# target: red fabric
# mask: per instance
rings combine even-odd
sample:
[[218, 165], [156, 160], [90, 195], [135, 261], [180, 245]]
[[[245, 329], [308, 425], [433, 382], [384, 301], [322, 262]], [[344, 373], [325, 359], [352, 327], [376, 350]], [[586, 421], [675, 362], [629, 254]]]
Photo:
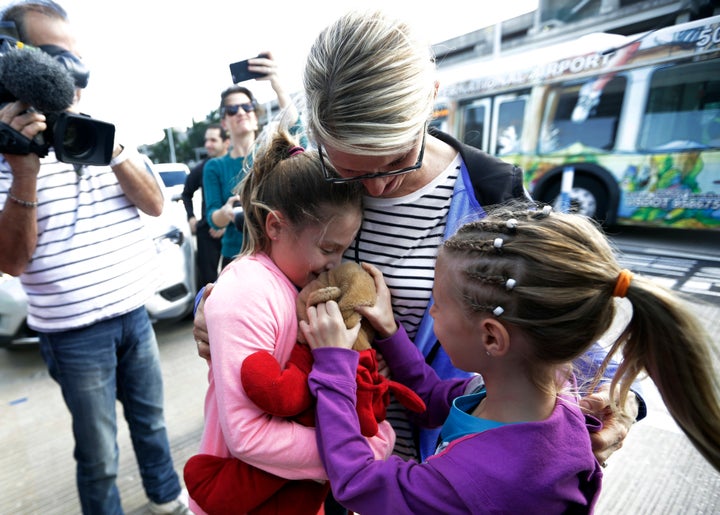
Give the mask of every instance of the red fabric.
[[328, 482], [321, 483], [310, 480], [291, 481], [263, 471], [236, 459], [200, 454], [190, 458], [184, 468], [185, 483], [190, 495], [203, 510], [210, 515], [233, 515], [243, 513], [254, 515], [274, 515], [285, 514], [314, 515], [322, 511], [322, 505], [330, 489]]
[[[297, 344], [293, 350], [285, 370], [281, 370], [279, 364], [272, 355], [266, 352], [257, 352], [249, 356], [244, 360], [241, 371], [241, 381], [248, 396], [261, 410], [276, 416], [289, 417], [309, 427], [315, 427], [314, 402], [307, 383], [307, 377], [312, 368], [313, 359], [310, 348], [303, 344]], [[359, 351], [359, 363], [356, 377], [358, 388], [357, 410], [362, 433], [366, 437], [373, 437], [378, 432], [378, 422], [385, 420], [390, 391], [407, 408], [415, 412], [425, 411], [425, 404], [413, 391], [401, 384], [390, 380], [379, 373], [375, 349]]]
[[[329, 490], [329, 484], [306, 480], [287, 480], [260, 470], [234, 458], [223, 458], [207, 455], [195, 455], [187, 463], [184, 470], [185, 482], [191, 497], [209, 514], [247, 513], [269, 515], [317, 513]], [[313, 362], [310, 347], [297, 343], [284, 370], [270, 353], [262, 351], [250, 355], [242, 363], [241, 380], [248, 397], [263, 411], [273, 415], [292, 419], [308, 427], [315, 427], [314, 401], [306, 381]], [[375, 349], [361, 350], [357, 373], [357, 411], [362, 434], [368, 438], [377, 434], [379, 422], [385, 419], [391, 392], [410, 411], [423, 412], [426, 404], [413, 391], [401, 384], [388, 379], [379, 373]]]

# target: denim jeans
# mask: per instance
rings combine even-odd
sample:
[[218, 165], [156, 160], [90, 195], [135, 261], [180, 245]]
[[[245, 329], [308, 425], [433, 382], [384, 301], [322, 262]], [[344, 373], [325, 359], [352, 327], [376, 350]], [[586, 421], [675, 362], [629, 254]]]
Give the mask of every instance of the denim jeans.
[[149, 499], [157, 503], [168, 502], [178, 497], [181, 491], [178, 475], [174, 470], [163, 413], [163, 387], [157, 342], [145, 308], [142, 307], [124, 315], [97, 323], [84, 328], [57, 333], [44, 333], [40, 335], [41, 352], [53, 379], [59, 383], [66, 404], [71, 414], [75, 444], [74, 457], [77, 464], [76, 479], [83, 514], [121, 515], [122, 509], [116, 481], [119, 454], [117, 442], [116, 398], [122, 404], [145, 491]]

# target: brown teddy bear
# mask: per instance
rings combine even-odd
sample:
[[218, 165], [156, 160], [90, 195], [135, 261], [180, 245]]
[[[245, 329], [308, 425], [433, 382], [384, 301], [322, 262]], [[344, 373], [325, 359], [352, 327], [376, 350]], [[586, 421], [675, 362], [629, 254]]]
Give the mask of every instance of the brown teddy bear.
[[[222, 458], [206, 455], [195, 455], [187, 462], [184, 472], [186, 485], [192, 498], [209, 514], [249, 513], [253, 515], [264, 514], [314, 514], [318, 512], [329, 490], [329, 484], [308, 480], [289, 480], [273, 475], [233, 458]], [[357, 376], [357, 410], [362, 434], [367, 437], [373, 437], [378, 431], [378, 422], [384, 420], [391, 393], [411, 411], [420, 412], [425, 410], [424, 402], [410, 389], [379, 374], [375, 350], [370, 347], [375, 335], [373, 327], [353, 309], [358, 306], [373, 306], [376, 296], [374, 280], [359, 264], [347, 262], [322, 274], [299, 293], [296, 306], [299, 319], [306, 320], [306, 307], [333, 300], [337, 302], [348, 329], [361, 322], [361, 328], [354, 347], [360, 354]], [[270, 353], [262, 351], [250, 355], [242, 363], [241, 380], [248, 397], [264, 411], [273, 415], [292, 419], [307, 426], [315, 426], [314, 408], [315, 402], [308, 387], [307, 377], [312, 367], [312, 355], [309, 347], [302, 341], [298, 341], [284, 370]]]

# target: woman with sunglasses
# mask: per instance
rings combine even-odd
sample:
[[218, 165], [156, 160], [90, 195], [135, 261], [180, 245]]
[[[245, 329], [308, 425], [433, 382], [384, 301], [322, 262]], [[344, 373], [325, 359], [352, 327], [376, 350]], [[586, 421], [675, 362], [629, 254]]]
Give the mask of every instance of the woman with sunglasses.
[[[220, 114], [222, 127], [230, 134], [231, 144], [230, 151], [224, 156], [209, 160], [205, 166], [203, 176], [203, 192], [206, 204], [206, 217], [213, 229], [218, 230], [225, 228], [222, 240], [222, 269], [239, 254], [242, 245], [242, 232], [235, 227], [233, 209], [240, 199], [234, 190], [252, 163], [251, 151], [259, 131], [259, 118], [262, 112], [251, 91], [243, 86], [234, 85], [221, 92]], [[261, 57], [249, 59], [249, 71], [265, 74], [255, 80], [269, 80], [277, 96], [279, 107], [283, 109], [291, 105], [291, 98], [284, 89], [277, 73], [277, 66], [269, 52], [264, 52]]]
[[[466, 145], [443, 133], [428, 128], [438, 87], [435, 64], [430, 45], [401, 20], [390, 19], [381, 13], [354, 12], [341, 17], [319, 35], [310, 50], [304, 74], [307, 126], [310, 138], [317, 144], [327, 179], [336, 182], [359, 181], [365, 186], [364, 217], [359, 234], [345, 255], [346, 259], [370, 263], [382, 271], [392, 295], [392, 304], [395, 316], [441, 378], [462, 377], [463, 373], [454, 367], [445, 353], [437, 344], [429, 311], [438, 248], [462, 223], [485, 216], [488, 205], [528, 196], [522, 184], [522, 172], [518, 168]], [[408, 423], [403, 411], [399, 409], [387, 415], [397, 432], [396, 454], [421, 461], [434, 452], [439, 431], [418, 431]], [[605, 420], [606, 429], [592, 436], [596, 455], [602, 464], [620, 445], [639, 409], [635, 395], [630, 397], [626, 418]], [[609, 400], [608, 393], [602, 390], [583, 401], [601, 415]], [[471, 181], [468, 169], [477, 167], [478, 160], [481, 164], [480, 180]]]

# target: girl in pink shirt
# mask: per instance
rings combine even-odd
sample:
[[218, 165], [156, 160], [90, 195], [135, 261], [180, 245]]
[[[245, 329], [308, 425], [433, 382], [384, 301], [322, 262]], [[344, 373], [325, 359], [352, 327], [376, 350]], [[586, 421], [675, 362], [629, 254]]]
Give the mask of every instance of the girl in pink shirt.
[[[261, 411], [247, 396], [240, 381], [241, 364], [247, 356], [258, 351], [269, 351], [283, 369], [297, 340], [296, 298], [299, 290], [313, 280], [322, 272], [338, 265], [345, 250], [353, 240], [360, 226], [362, 213], [362, 186], [358, 184], [335, 184], [324, 179], [317, 152], [297, 147], [285, 131], [280, 130], [254, 162], [253, 169], [239, 186], [245, 216], [244, 245], [240, 256], [224, 269], [205, 304], [208, 331], [213, 344], [212, 358], [209, 362], [209, 385], [205, 402], [205, 423], [199, 453], [225, 458], [231, 456], [274, 475], [293, 480], [308, 479], [322, 482], [328, 479], [320, 459], [314, 429]], [[377, 458], [385, 458], [392, 452], [395, 434], [386, 420], [375, 437], [368, 440]], [[197, 513], [205, 513], [192, 498], [190, 507]], [[238, 512], [237, 507], [226, 506], [228, 512]]]

